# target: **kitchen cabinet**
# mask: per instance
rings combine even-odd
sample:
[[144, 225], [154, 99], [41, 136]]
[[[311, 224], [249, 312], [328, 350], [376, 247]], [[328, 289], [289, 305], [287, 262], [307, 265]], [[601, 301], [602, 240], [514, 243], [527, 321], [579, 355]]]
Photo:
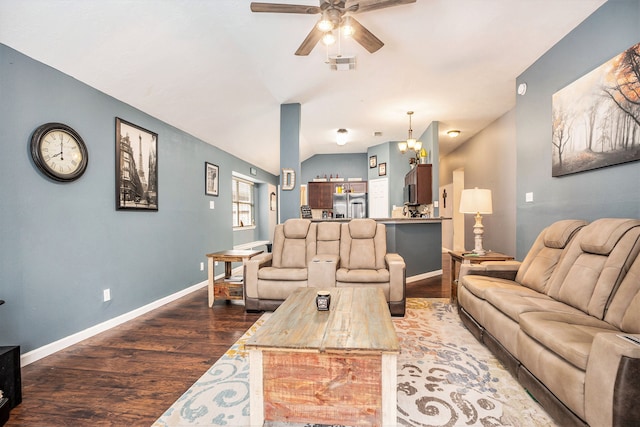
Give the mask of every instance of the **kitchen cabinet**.
[[308, 204], [313, 209], [333, 209], [333, 194], [338, 192], [337, 188], [342, 186], [343, 192], [362, 193], [367, 193], [367, 181], [345, 181], [343, 182], [308, 182], [307, 188], [308, 196]]
[[432, 164], [417, 164], [405, 177], [405, 186], [414, 185], [416, 196], [416, 204], [420, 205], [425, 204], [432, 204]]
[[313, 209], [333, 209], [333, 200], [334, 182], [309, 182], [307, 187], [308, 197], [308, 204]]

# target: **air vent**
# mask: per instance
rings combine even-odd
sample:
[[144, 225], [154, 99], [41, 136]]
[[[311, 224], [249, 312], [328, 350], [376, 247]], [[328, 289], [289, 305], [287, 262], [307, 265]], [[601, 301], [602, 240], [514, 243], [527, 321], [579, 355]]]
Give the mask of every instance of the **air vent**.
[[354, 70], [356, 65], [356, 56], [331, 56], [329, 59], [329, 64], [331, 69], [337, 71], [345, 71]]
[[373, 134], [374, 137], [381, 137], [383, 135], [381, 131], [374, 131]]

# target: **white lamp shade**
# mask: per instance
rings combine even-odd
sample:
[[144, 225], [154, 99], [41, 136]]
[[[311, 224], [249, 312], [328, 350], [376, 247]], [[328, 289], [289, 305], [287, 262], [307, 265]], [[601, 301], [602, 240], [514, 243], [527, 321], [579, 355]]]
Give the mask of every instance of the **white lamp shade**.
[[474, 188], [475, 189], [465, 189], [462, 191], [459, 209], [460, 213], [469, 213], [474, 214], [478, 213], [483, 214], [492, 214], [492, 199], [491, 190]]

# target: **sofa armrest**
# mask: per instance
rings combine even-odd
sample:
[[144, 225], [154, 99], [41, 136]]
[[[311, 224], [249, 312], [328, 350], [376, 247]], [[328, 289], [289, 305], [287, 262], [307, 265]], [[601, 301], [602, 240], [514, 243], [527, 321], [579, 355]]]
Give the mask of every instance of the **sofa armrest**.
[[594, 338], [588, 361], [585, 382], [585, 412], [587, 424], [594, 426], [614, 426], [631, 425], [638, 422], [638, 414], [635, 408], [640, 397], [640, 384], [637, 380], [637, 376], [640, 372], [640, 345], [623, 339], [618, 335], [629, 335], [640, 340], [640, 334], [610, 333], [600, 333]]
[[402, 256], [396, 253], [387, 253], [385, 256], [385, 263], [389, 271], [390, 277], [390, 293], [389, 297], [391, 302], [403, 301], [405, 298], [405, 288], [406, 278], [405, 273], [406, 265]]
[[321, 288], [334, 287], [336, 286], [336, 271], [338, 267], [339, 259], [339, 255], [321, 254], [313, 257], [312, 261], [308, 264], [308, 287], [317, 287]]
[[258, 280], [258, 270], [263, 267], [271, 266], [272, 258], [272, 253], [262, 253], [245, 261], [243, 266], [244, 272], [244, 297], [258, 298], [257, 286]]
[[522, 262], [511, 260], [507, 261], [486, 261], [476, 264], [461, 264], [458, 277], [458, 281], [466, 275], [479, 275], [510, 280], [514, 280]]

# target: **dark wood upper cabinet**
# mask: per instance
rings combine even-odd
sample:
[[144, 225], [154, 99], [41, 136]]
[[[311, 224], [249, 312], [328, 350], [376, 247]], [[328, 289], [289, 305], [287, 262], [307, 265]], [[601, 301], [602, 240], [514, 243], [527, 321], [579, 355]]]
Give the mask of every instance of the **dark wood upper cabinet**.
[[416, 204], [420, 205], [425, 204], [432, 204], [432, 164], [417, 164], [405, 177], [405, 187], [412, 183], [415, 187], [416, 197], [417, 199]]

